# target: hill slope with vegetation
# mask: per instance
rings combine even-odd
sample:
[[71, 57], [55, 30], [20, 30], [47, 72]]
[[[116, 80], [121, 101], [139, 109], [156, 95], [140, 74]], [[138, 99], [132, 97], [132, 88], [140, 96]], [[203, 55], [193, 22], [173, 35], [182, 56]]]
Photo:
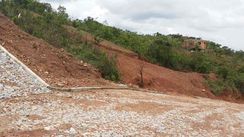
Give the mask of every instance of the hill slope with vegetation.
[[63, 26], [72, 26], [77, 29], [86, 31], [96, 36], [96, 42], [99, 43], [105, 39], [115, 43], [123, 47], [133, 51], [138, 54], [139, 58], [155, 64], [175, 70], [187, 72], [198, 72], [207, 74], [212, 73], [216, 74], [216, 78], [206, 77], [206, 82], [211, 89], [213, 93], [217, 95], [224, 91], [239, 93], [244, 93], [244, 51], [234, 51], [228, 48], [209, 41], [207, 48], [204, 52], [199, 50], [192, 52], [181, 47], [184, 41], [184, 40], [189, 38], [178, 35], [163, 35], [159, 33], [155, 33], [154, 35], [144, 35], [108, 26], [98, 22], [92, 18], [89, 17], [83, 20], [71, 20], [65, 10], [65, 8], [60, 6], [57, 11], [54, 11], [50, 5], [46, 3], [40, 3], [34, 0], [2, 0], [0, 3], [0, 11], [10, 18], [25, 31], [35, 36], [43, 39], [56, 47], [63, 48], [79, 58], [92, 64], [98, 68], [104, 78], [116, 81], [120, 81], [120, 75], [116, 66], [116, 62], [114, 58], [110, 58], [104, 53], [92, 45], [79, 39], [80, 36], [71, 37]]
[[175, 70], [190, 72], [192, 71], [197, 72], [209, 74], [210, 73], [215, 73], [217, 76], [217, 80], [210, 79], [206, 78], [208, 84], [212, 90], [215, 94], [219, 94], [225, 90], [234, 92], [239, 91], [243, 93], [244, 85], [244, 51], [235, 51], [225, 46], [209, 41], [208, 40], [207, 49], [203, 51], [201, 50], [194, 50], [194, 52], [187, 50], [182, 47], [184, 40], [189, 39], [197, 39], [199, 38], [186, 37], [179, 35], [163, 35], [159, 33], [155, 33], [154, 35], [145, 35], [139, 34], [125, 30], [123, 30], [113, 27], [107, 26], [96, 21], [92, 18], [88, 18], [84, 20], [77, 20], [73, 21], [73, 26], [81, 30], [85, 30], [93, 34], [99, 38], [106, 39], [131, 50], [137, 53], [141, 58], [145, 59], [150, 62]]

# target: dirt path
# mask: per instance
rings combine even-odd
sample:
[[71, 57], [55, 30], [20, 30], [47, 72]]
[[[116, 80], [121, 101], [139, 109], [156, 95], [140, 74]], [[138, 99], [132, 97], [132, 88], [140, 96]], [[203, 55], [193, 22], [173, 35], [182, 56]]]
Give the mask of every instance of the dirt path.
[[217, 136], [221, 137], [230, 136], [240, 137], [244, 136], [244, 105], [238, 104], [202, 98], [195, 98], [142, 92], [126, 90], [107, 90], [79, 92], [68, 92], [50, 91], [41, 85], [36, 79], [32, 77], [24, 70], [4, 53], [0, 51], [0, 98], [0, 136], [54, 136], [102, 136], [106, 137], [115, 136], [190, 136]]

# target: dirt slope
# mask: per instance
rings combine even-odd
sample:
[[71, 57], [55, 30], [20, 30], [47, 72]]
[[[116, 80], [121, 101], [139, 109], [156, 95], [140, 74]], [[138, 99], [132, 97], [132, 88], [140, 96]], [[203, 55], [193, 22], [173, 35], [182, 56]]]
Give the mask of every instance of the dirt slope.
[[42, 77], [45, 81], [52, 85], [57, 86], [63, 86], [67, 87], [80, 86], [104, 85], [105, 86], [109, 84], [109, 82], [102, 79], [99, 73], [96, 69], [89, 65], [88, 66], [83, 64], [78, 60], [73, 57], [64, 51], [65, 50], [55, 48], [44, 41], [34, 37], [24, 32], [18, 28], [15, 24], [2, 14], [0, 12], [0, 43], [9, 51], [13, 54], [25, 64], [29, 67], [37, 74]]
[[[118, 68], [122, 76], [122, 81], [127, 84], [131, 84], [138, 85], [140, 81], [140, 72], [141, 64], [144, 64], [143, 72], [144, 76], [145, 88], [161, 91], [162, 92], [179, 93], [187, 95], [193, 95], [205, 97], [209, 97], [213, 98], [214, 96], [208, 89], [205, 84], [205, 81], [202, 74], [196, 73], [187, 73], [183, 72], [175, 71], [153, 64], [143, 61], [138, 58], [137, 54], [129, 50], [123, 48], [111, 42], [105, 40], [99, 43], [98, 47], [103, 50], [110, 55], [113, 55], [117, 57], [117, 62]], [[65, 26], [70, 34], [73, 36], [81, 35], [82, 40], [90, 42], [94, 44], [95, 43], [94, 39], [92, 35], [86, 32], [81, 32], [83, 33], [78, 32], [75, 28], [69, 26]]]
[[[45, 81], [54, 86], [74, 87], [75, 86], [111, 86], [111, 82], [102, 79], [99, 73], [96, 69], [89, 65], [87, 66], [64, 51], [64, 50], [55, 48], [44, 41], [34, 37], [22, 31], [11, 21], [0, 13], [0, 43], [8, 50], [28, 66], [37, 74], [42, 77]], [[144, 68], [143, 72], [144, 74], [145, 88], [156, 90], [160, 92], [180, 93], [186, 95], [190, 95], [214, 98], [216, 97], [206, 88], [202, 74], [196, 73], [188, 73], [175, 71], [149, 63], [138, 59], [137, 55], [131, 51], [123, 48], [115, 44], [108, 41], [102, 41], [98, 46], [109, 54], [117, 56], [118, 67], [122, 76], [122, 81], [127, 84], [131, 84], [138, 85], [140, 77], [139, 73], [141, 64], [144, 64]], [[84, 41], [88, 41], [94, 44], [94, 39], [92, 35], [86, 32], [80, 33], [75, 28], [66, 26], [67, 30], [75, 37], [80, 36]], [[231, 100], [233, 99], [229, 95], [226, 99]]]

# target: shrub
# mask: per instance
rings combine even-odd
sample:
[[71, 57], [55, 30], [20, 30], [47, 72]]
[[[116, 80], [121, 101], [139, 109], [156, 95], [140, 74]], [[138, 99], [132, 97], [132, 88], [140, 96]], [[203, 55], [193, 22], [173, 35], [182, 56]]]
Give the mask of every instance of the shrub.
[[226, 80], [229, 74], [229, 70], [225, 67], [219, 67], [217, 71], [218, 76], [219, 76], [225, 80]]
[[225, 85], [223, 81], [219, 80], [207, 80], [207, 83], [209, 87], [213, 94], [218, 95], [225, 89]]
[[117, 68], [115, 57], [110, 58], [104, 53], [98, 49], [94, 47], [91, 46], [93, 45], [89, 45], [82, 43], [84, 44], [69, 46], [67, 50], [68, 51], [80, 59], [81, 59], [95, 66], [99, 70], [102, 75], [102, 77], [109, 80], [116, 81], [116, 82], [120, 81], [120, 75]]
[[103, 56], [101, 62], [99, 62], [98, 67], [98, 68], [100, 71], [103, 77], [106, 79], [114, 81], [118, 81], [120, 80], [120, 76], [116, 65], [116, 61], [114, 57], [113, 56], [110, 60], [106, 54], [103, 54]]
[[190, 65], [190, 66], [193, 71], [204, 73], [209, 73], [211, 70], [211, 62], [209, 61], [207, 56], [202, 53], [197, 52], [193, 54], [192, 55]]
[[244, 73], [240, 73], [237, 77], [234, 82], [236, 86], [243, 95], [244, 93]]

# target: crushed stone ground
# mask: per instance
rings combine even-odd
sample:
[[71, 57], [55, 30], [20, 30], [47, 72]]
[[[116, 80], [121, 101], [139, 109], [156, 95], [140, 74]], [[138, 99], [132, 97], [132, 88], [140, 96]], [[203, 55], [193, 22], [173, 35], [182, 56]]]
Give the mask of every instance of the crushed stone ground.
[[89, 136], [105, 137], [122, 136], [176, 136], [174, 137], [183, 136], [220, 136], [218, 137], [231, 136], [240, 137], [244, 136], [244, 108], [243, 104], [238, 104], [203, 98], [196, 98], [168, 95], [126, 90], [107, 90], [79, 92], [68, 92], [50, 91], [46, 88], [38, 81], [27, 73], [22, 67], [17, 64], [4, 53], [0, 51], [0, 128], [0, 136]]
[[40, 82], [31, 75], [24, 70], [23, 67], [16, 63], [5, 53], [1, 50], [0, 51], [0, 99], [1, 99], [13, 96], [21, 96], [31, 94], [36, 94], [46, 92], [48, 92], [48, 89]]

